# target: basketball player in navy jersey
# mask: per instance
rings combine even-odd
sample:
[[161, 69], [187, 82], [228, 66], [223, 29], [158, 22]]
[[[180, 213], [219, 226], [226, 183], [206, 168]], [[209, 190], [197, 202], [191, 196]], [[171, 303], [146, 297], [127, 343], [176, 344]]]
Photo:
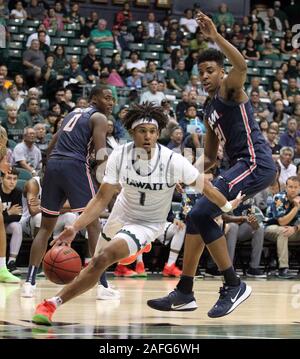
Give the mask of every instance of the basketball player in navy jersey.
[[[58, 133], [54, 135], [48, 151], [49, 156], [43, 181], [43, 187], [41, 200], [42, 220], [41, 226], [31, 246], [30, 260], [27, 278], [20, 293], [24, 297], [33, 297], [35, 289], [35, 279], [37, 271], [47, 248], [47, 244], [55, 226], [63, 204], [68, 200], [73, 212], [82, 212], [89, 201], [95, 195], [96, 189], [90, 174], [89, 165], [89, 158], [91, 151], [95, 150], [96, 155], [100, 149], [105, 149], [106, 145], [107, 119], [105, 115], [111, 113], [114, 102], [111, 90], [107, 87], [95, 87], [91, 90], [89, 107], [85, 109], [75, 109], [65, 117]], [[90, 254], [94, 252], [101, 228], [97, 218], [87, 226]]]
[[[200, 79], [204, 88], [209, 94], [204, 110], [207, 131], [204, 152], [204, 156], [199, 159], [197, 164], [204, 161], [204, 170], [206, 171], [213, 166], [216, 160], [219, 142], [223, 144], [231, 163], [231, 168], [217, 178], [214, 184], [225, 196], [229, 200], [235, 197], [240, 190], [247, 197], [252, 196], [270, 185], [274, 179], [276, 171], [271, 152], [258, 127], [253, 115], [253, 111], [248, 98], [243, 89], [247, 73], [247, 65], [241, 53], [220, 35], [211, 19], [202, 13], [198, 13], [196, 19], [203, 34], [213, 40], [222, 52], [212, 49], [203, 52], [200, 56], [198, 62]], [[198, 200], [193, 208], [189, 213], [187, 221], [187, 235], [185, 241], [183, 271], [181, 278], [175, 290], [165, 297], [147, 301], [148, 305], [154, 309], [164, 311], [191, 311], [197, 308], [193, 292], [193, 280], [202, 252], [206, 246], [224, 277], [224, 284], [220, 291], [220, 298], [207, 314], [210, 318], [221, 317], [230, 313], [251, 294], [251, 288], [246, 283], [242, 282], [235, 272], [229, 256], [225, 237], [214, 219], [221, 214], [221, 210], [204, 196]], [[223, 66], [223, 53], [233, 66], [226, 77]]]

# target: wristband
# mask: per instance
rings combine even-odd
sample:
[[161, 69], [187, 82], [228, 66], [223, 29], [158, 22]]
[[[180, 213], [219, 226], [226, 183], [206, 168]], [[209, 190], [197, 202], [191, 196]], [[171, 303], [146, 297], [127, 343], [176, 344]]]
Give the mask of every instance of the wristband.
[[226, 213], [231, 211], [232, 210], [232, 206], [230, 202], [227, 201], [225, 205], [222, 207], [220, 207], [221, 210]]

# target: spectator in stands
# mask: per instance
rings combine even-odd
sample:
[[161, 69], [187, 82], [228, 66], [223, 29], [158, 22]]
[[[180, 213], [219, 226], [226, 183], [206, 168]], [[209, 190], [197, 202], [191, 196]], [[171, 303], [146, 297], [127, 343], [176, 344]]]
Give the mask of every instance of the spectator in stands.
[[276, 79], [272, 81], [270, 90], [268, 92], [269, 97], [272, 98], [274, 94], [276, 94], [280, 93], [281, 97], [281, 99], [287, 99], [285, 91], [283, 89], [281, 82], [280, 82]]
[[259, 120], [268, 118], [270, 112], [269, 111], [267, 108], [266, 104], [265, 104], [260, 101], [260, 97], [258, 92], [254, 90], [255, 91], [251, 91], [250, 98], [251, 103], [256, 119], [256, 120], [260, 121]]
[[100, 63], [101, 68], [102, 67], [103, 63], [101, 59], [101, 56], [96, 54], [96, 48], [95, 44], [91, 43], [90, 43], [87, 48], [87, 53], [83, 58], [81, 62], [81, 67], [83, 71], [87, 72], [88, 70], [92, 70], [92, 66], [95, 60], [98, 60]]
[[4, 64], [3, 63], [0, 67], [0, 76], [3, 76], [4, 78], [4, 82], [3, 87], [7, 89], [13, 85], [13, 82], [8, 77], [8, 69], [6, 65]]
[[290, 28], [289, 23], [287, 15], [280, 7], [281, 7], [281, 2], [279, 1], [274, 1], [274, 15], [279, 19], [283, 26], [283, 30], [286, 30]]
[[46, 43], [46, 32], [41, 30], [41, 31], [38, 32], [38, 38], [40, 45], [40, 51], [42, 51], [44, 53], [45, 57], [50, 53], [50, 48]]
[[44, 122], [44, 119], [40, 112], [40, 108], [39, 101], [35, 98], [29, 98], [28, 102], [27, 103], [27, 111], [25, 112], [20, 112], [18, 118], [23, 122], [25, 126], [29, 126], [31, 127], [38, 123]]
[[26, 9], [27, 13], [28, 19], [33, 20], [37, 20], [42, 21], [44, 17], [44, 14], [46, 10], [44, 6], [44, 3], [38, 0], [30, 0], [30, 3], [28, 4]]
[[250, 21], [248, 16], [243, 16], [242, 22], [241, 29], [242, 34], [247, 37], [251, 30], [251, 28]]
[[287, 129], [280, 137], [279, 144], [283, 147], [290, 147], [294, 149], [295, 151], [295, 145], [296, 137], [299, 137], [300, 135], [300, 131], [297, 130], [297, 122], [295, 118], [291, 117], [290, 117], [287, 122]]
[[79, 108], [84, 109], [88, 107], [88, 103], [87, 98], [83, 97], [79, 97], [76, 102], [76, 108]]
[[286, 76], [288, 79], [291, 78], [297, 78], [298, 75], [297, 60], [295, 57], [290, 57], [290, 59], [288, 61], [287, 67]]
[[176, 115], [171, 105], [171, 104], [170, 100], [166, 99], [165, 99], [161, 101], [161, 105], [163, 109], [163, 111], [168, 118], [169, 122], [172, 121], [177, 124], [178, 124], [177, 120]]
[[250, 85], [247, 89], [247, 94], [250, 95], [252, 91], [255, 91], [259, 93], [259, 97], [261, 98], [263, 97], [267, 97], [267, 93], [264, 89], [263, 86], [260, 85], [261, 81], [259, 77], [252, 77], [251, 80]]
[[25, 68], [24, 71], [25, 76], [27, 83], [33, 84], [37, 84], [39, 82], [41, 75], [41, 69], [45, 64], [45, 58], [44, 54], [40, 49], [40, 45], [38, 40], [32, 40], [30, 48], [26, 50], [23, 54], [23, 64]]
[[0, 3], [0, 19], [3, 20], [9, 19], [9, 12], [10, 12], [9, 8], [8, 8], [5, 0], [1, 0]]
[[147, 102], [153, 102], [156, 106], [160, 106], [161, 105], [161, 101], [165, 99], [166, 98], [164, 93], [158, 91], [158, 82], [155, 80], [151, 80], [153, 81], [150, 81], [148, 86], [148, 90], [142, 93], [140, 100], [140, 104]]
[[182, 58], [182, 54], [180, 49], [173, 49], [169, 58], [164, 62], [162, 66], [164, 70], [175, 70], [176, 66], [176, 65], [181, 58]]
[[186, 110], [189, 103], [189, 94], [187, 91], [183, 91], [181, 94], [181, 101], [179, 101], [176, 107], [176, 111], [175, 109], [177, 119], [180, 119], [184, 117], [185, 113]]
[[17, 1], [15, 5], [15, 8], [11, 11], [10, 16], [10, 18], [14, 19], [25, 20], [27, 19], [27, 13], [23, 6], [22, 1]]
[[[223, 214], [222, 218], [224, 222], [229, 224], [229, 228], [226, 234], [226, 239], [230, 258], [234, 263], [235, 251], [237, 242], [242, 242], [251, 240], [251, 259], [247, 270], [246, 275], [250, 277], [262, 278], [266, 278], [266, 274], [259, 268], [264, 240], [264, 227], [260, 224], [259, 220], [262, 220], [263, 216], [259, 208], [253, 205], [252, 206], [242, 205], [234, 211], [234, 215]], [[259, 217], [256, 213], [260, 213]]]
[[168, 75], [170, 87], [172, 89], [178, 90], [178, 91], [182, 92], [189, 81], [189, 76], [187, 72], [186, 70], [185, 72], [185, 63], [183, 59], [179, 60], [174, 71], [169, 71]]
[[64, 4], [60, 1], [55, 1], [54, 6], [54, 7], [56, 14], [57, 14], [63, 18], [63, 19], [67, 17], [68, 13], [68, 9], [66, 8], [65, 4]]
[[292, 160], [294, 156], [294, 149], [291, 147], [282, 147], [280, 151], [280, 158], [278, 161], [279, 164], [281, 169], [280, 174], [279, 181], [281, 188], [285, 188], [284, 187], [288, 178], [296, 175], [296, 167], [292, 162]]
[[267, 138], [267, 133], [269, 126], [269, 121], [268, 123], [267, 119], [263, 119], [259, 121], [259, 127], [264, 137]]
[[3, 207], [3, 215], [6, 233], [11, 235], [8, 264], [7, 263], [7, 268], [11, 273], [16, 275], [21, 273], [16, 266], [16, 259], [19, 253], [21, 245], [23, 239], [22, 226], [20, 222], [21, 217], [23, 208], [22, 203], [22, 191], [16, 187], [18, 179], [19, 173], [14, 167], [10, 172], [6, 174], [1, 173], [1, 178], [0, 195]]
[[115, 19], [114, 23], [119, 26], [120, 26], [125, 22], [132, 21], [133, 19], [132, 13], [130, 9], [130, 5], [129, 2], [125, 1], [123, 5], [123, 9], [119, 11], [115, 14]]
[[66, 68], [64, 72], [64, 80], [68, 82], [73, 85], [73, 83], [75, 88], [79, 84], [85, 84], [86, 82], [86, 74], [81, 70], [78, 59], [76, 56], [72, 56], [69, 63], [70, 63], [70, 67]]
[[138, 70], [138, 69], [133, 67], [130, 71], [131, 74], [128, 78], [127, 76], [126, 84], [127, 82], [127, 87], [132, 88], [138, 89], [137, 90], [142, 88], [142, 81], [141, 76]]
[[123, 76], [125, 74], [126, 68], [119, 52], [115, 52], [112, 57], [111, 62], [109, 65], [110, 72], [116, 72], [121, 76]]
[[290, 104], [292, 104], [294, 101], [294, 96], [300, 94], [300, 90], [297, 84], [297, 79], [295, 78], [290, 77], [288, 80], [288, 85], [286, 91], [287, 98]]
[[263, 44], [264, 38], [263, 33], [259, 30], [259, 26], [257, 22], [254, 22], [251, 27], [251, 30], [249, 34], [248, 33], [248, 37], [252, 39], [257, 47]]
[[190, 50], [194, 50], [198, 51], [199, 54], [208, 48], [208, 45], [206, 40], [205, 42], [205, 38], [200, 29], [199, 27], [197, 30], [195, 39], [192, 39], [190, 42], [189, 47], [190, 45]]
[[25, 127], [23, 137], [23, 142], [17, 144], [13, 151], [13, 162], [15, 166], [21, 167], [29, 171], [33, 176], [37, 175], [41, 168], [41, 164], [42, 158], [41, 152], [35, 144], [36, 138], [36, 134], [34, 129], [30, 127]]
[[265, 47], [263, 51], [262, 52], [263, 59], [269, 59], [275, 61], [280, 60], [280, 53], [279, 49], [275, 48], [272, 43], [272, 40], [270, 39], [266, 39], [265, 42]]
[[107, 21], [104, 19], [99, 19], [97, 28], [91, 31], [91, 40], [95, 43], [97, 48], [104, 49], [113, 49], [114, 46], [113, 41], [113, 36], [111, 31], [106, 28], [107, 26]]
[[186, 109], [184, 118], [179, 119], [179, 124], [183, 131], [185, 139], [189, 134], [195, 133], [199, 134], [203, 135], [206, 131], [205, 126], [203, 122], [197, 115], [197, 108], [196, 104], [190, 103], [189, 103]]
[[83, 16], [81, 16], [80, 11], [80, 5], [76, 2], [71, 4], [71, 8], [69, 13], [65, 21], [66, 23], [70, 23], [70, 24], [74, 23], [76, 24], [80, 24], [80, 26], [83, 26], [85, 22], [85, 20]]
[[17, 116], [17, 106], [14, 104], [12, 104], [7, 106], [6, 110], [7, 114], [7, 118], [3, 120], [1, 125], [4, 127], [7, 133], [8, 140], [12, 140], [18, 143], [22, 140], [23, 136], [24, 129], [26, 126], [22, 120]]
[[170, 31], [169, 36], [165, 41], [164, 46], [165, 52], [169, 53], [171, 54], [174, 49], [179, 49], [181, 48], [181, 44], [179, 40], [177, 38], [177, 33], [175, 30], [171, 30], [173, 31]]
[[269, 122], [274, 121], [278, 123], [280, 127], [286, 127], [288, 120], [290, 116], [286, 113], [285, 112], [285, 108], [283, 100], [279, 98], [280, 99], [276, 99], [273, 103], [274, 107], [274, 111], [273, 112], [269, 114], [268, 119]]
[[219, 5], [218, 9], [218, 13], [213, 16], [213, 19], [214, 23], [217, 27], [221, 25], [221, 24], [225, 24], [227, 27], [231, 28], [233, 25], [235, 21], [233, 16], [232, 13], [229, 12], [227, 4], [223, 3]]
[[138, 24], [133, 34], [134, 36], [134, 42], [137, 43], [144, 43], [146, 40], [145, 28], [143, 24]]
[[128, 30], [128, 23], [124, 22], [120, 27], [120, 36], [125, 40], [126, 44], [133, 42], [134, 42], [134, 37], [132, 33]]
[[273, 8], [269, 8], [267, 11], [267, 17], [264, 18], [264, 30], [271, 31], [282, 31], [282, 24], [279, 18], [275, 16], [274, 17], [275, 12]]
[[[114, 25], [112, 29], [114, 47], [118, 52], [122, 53], [123, 50], [129, 50], [128, 40], [127, 42], [126, 38], [132, 37], [132, 40], [129, 42], [133, 42], [134, 39], [132, 34], [130, 34], [125, 31], [121, 35], [120, 29], [118, 25]], [[123, 25], [122, 27], [127, 29], [127, 26]]]
[[160, 40], [163, 36], [161, 28], [158, 22], [156, 22], [155, 15], [155, 13], [153, 12], [149, 12], [147, 16], [147, 21], [144, 22], [145, 35], [145, 39], [146, 39], [148, 43], [155, 43], [156, 40]]
[[268, 130], [267, 131], [267, 139], [266, 137], [268, 144], [269, 144], [272, 151], [272, 157], [274, 160], [275, 161], [279, 159], [280, 151], [280, 150], [282, 146], [279, 144], [278, 143], [278, 131], [277, 131], [269, 126]]
[[100, 62], [97, 60], [95, 60], [92, 65], [92, 68], [87, 71], [86, 74], [87, 79], [89, 83], [91, 83], [95, 84], [100, 81], [99, 80], [101, 75], [101, 69]]
[[295, 150], [294, 154], [293, 163], [296, 165], [297, 169], [297, 176], [298, 174], [298, 170], [299, 166], [298, 166], [300, 162], [300, 137], [296, 137], [295, 144]]
[[291, 116], [296, 119], [298, 125], [298, 129], [300, 129], [299, 127], [300, 125], [300, 103], [295, 104], [294, 102], [292, 109], [292, 113]]
[[46, 124], [44, 123], [39, 123], [35, 125], [34, 128], [36, 135], [36, 139], [35, 144], [39, 149], [41, 151], [42, 159], [42, 164], [46, 164], [46, 159], [47, 151], [49, 144], [51, 140], [51, 136], [47, 136], [46, 133]]
[[253, 40], [250, 38], [249, 37], [246, 41], [245, 48], [242, 52], [243, 55], [245, 59], [256, 61], [258, 61], [260, 58], [260, 54], [255, 45]]
[[71, 112], [75, 107], [75, 102], [72, 101], [73, 97], [73, 95], [72, 90], [67, 88], [65, 91], [65, 101], [67, 105], [71, 108]]
[[45, 125], [48, 133], [52, 134], [54, 131], [54, 125], [58, 117], [54, 112], [48, 112], [48, 113], [45, 119]]
[[58, 89], [55, 94], [55, 98], [56, 104], [58, 104], [61, 109], [62, 113], [66, 113], [70, 112], [72, 108], [66, 103], [65, 92], [66, 94], [66, 89], [63, 87], [62, 87]]
[[115, 125], [113, 120], [108, 119], [107, 124], [107, 128], [106, 143], [106, 147], [112, 149], [112, 150], [119, 146], [119, 140], [117, 136], [116, 137]]
[[123, 105], [125, 106], [122, 106], [117, 114], [114, 125], [115, 136], [119, 139], [129, 139], [130, 137], [127, 131], [124, 127], [122, 123], [122, 122], [128, 111], [129, 107], [128, 105]]
[[14, 81], [13, 81], [17, 88], [20, 96], [24, 98], [26, 97], [28, 93], [24, 78], [22, 74], [16, 74], [14, 77]]
[[276, 242], [279, 265], [279, 272], [278, 276], [283, 279], [290, 279], [294, 277], [289, 270], [288, 242], [300, 242], [300, 234], [298, 226], [299, 218], [300, 196], [299, 198], [300, 186], [300, 178], [294, 175], [289, 177], [286, 182], [286, 190], [275, 194], [272, 202], [267, 209], [267, 215], [269, 219], [265, 232], [265, 239]]
[[186, 32], [187, 32], [191, 34], [195, 34], [197, 30], [198, 26], [197, 21], [194, 19], [193, 14], [193, 10], [191, 9], [185, 9], [184, 12], [184, 16], [180, 18], [180, 22], [179, 22], [182, 29]]
[[184, 37], [184, 33], [180, 30], [179, 23], [177, 19], [171, 19], [169, 23], [168, 29], [167, 30], [164, 34], [164, 38], [166, 42], [169, 37], [170, 37], [170, 32], [172, 31], [176, 31], [177, 35], [177, 39], [180, 43]]
[[58, 89], [59, 88], [63, 86], [63, 82], [64, 76], [58, 73], [58, 71], [54, 68], [55, 56], [51, 53], [49, 53], [46, 58], [46, 63], [42, 68], [42, 73], [41, 75], [43, 80], [43, 95], [49, 99], [49, 100], [53, 102], [55, 93]]
[[143, 86], [148, 86], [149, 82], [153, 80], [153, 79], [157, 81], [161, 81], [165, 82], [165, 78], [163, 74], [157, 70], [157, 66], [154, 60], [149, 60], [147, 64], [146, 71], [146, 72], [143, 77]]
[[54, 8], [50, 8], [47, 12], [45, 17], [43, 21], [44, 27], [45, 25], [46, 30], [48, 30], [50, 29], [56, 33], [58, 31], [63, 31], [64, 27], [63, 21], [63, 17], [61, 15], [57, 14]]
[[174, 127], [173, 127], [170, 133], [170, 140], [168, 144], [167, 145], [168, 148], [177, 153], [183, 154], [183, 144], [184, 134], [182, 129], [180, 126], [176, 126]]
[[1, 105], [5, 110], [8, 105], [15, 105], [18, 111], [20, 107], [24, 101], [24, 98], [20, 96], [18, 89], [16, 85], [12, 85], [8, 90], [8, 95], [2, 103]]
[[282, 84], [283, 89], [286, 90], [287, 86], [287, 81], [284, 76], [285, 75], [283, 70], [281, 69], [277, 69], [276, 74], [275, 72], [275, 77], [274, 79], [278, 81]]
[[[40, 31], [44, 31], [46, 32], [46, 28], [44, 24], [42, 22], [38, 27], [36, 32], [30, 34], [26, 42], [26, 46], [28, 49], [31, 45], [32, 40], [37, 40], [38, 38], [38, 32]], [[46, 33], [46, 36], [45, 42], [49, 47], [51, 43], [51, 41], [50, 36]]]
[[146, 66], [145, 61], [139, 59], [139, 54], [137, 51], [133, 50], [130, 54], [130, 59], [127, 63], [126, 61], [126, 69], [129, 73], [133, 67], [137, 68], [141, 75], [143, 75], [146, 71]]
[[285, 54], [290, 54], [290, 55], [297, 52], [297, 50], [294, 46], [293, 48], [292, 40], [293, 38], [293, 34], [291, 30], [286, 30], [284, 37], [280, 39], [280, 51]]
[[84, 25], [81, 27], [80, 34], [80, 38], [83, 39], [89, 39], [90, 37], [91, 32], [94, 28], [94, 24], [91, 18], [86, 18]]

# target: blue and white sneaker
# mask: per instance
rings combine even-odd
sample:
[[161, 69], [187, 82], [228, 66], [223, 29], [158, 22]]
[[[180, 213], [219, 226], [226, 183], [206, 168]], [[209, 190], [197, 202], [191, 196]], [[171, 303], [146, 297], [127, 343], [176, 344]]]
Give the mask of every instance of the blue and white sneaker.
[[220, 296], [218, 300], [208, 313], [208, 316], [212, 318], [216, 318], [224, 316], [229, 314], [239, 305], [249, 297], [252, 291], [251, 287], [246, 284], [245, 282], [241, 282], [239, 286], [225, 286], [225, 284], [219, 289]]
[[162, 311], [191, 311], [196, 310], [198, 306], [197, 307], [196, 301], [194, 297], [193, 292], [190, 294], [185, 294], [181, 292], [177, 289], [174, 290], [164, 297], [156, 299], [148, 300], [147, 302], [148, 306], [154, 309]]

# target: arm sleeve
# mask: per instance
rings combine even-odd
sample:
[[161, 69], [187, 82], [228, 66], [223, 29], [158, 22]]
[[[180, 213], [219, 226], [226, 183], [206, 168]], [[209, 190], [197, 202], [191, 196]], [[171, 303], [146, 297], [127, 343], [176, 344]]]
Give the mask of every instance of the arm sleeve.
[[13, 156], [16, 162], [23, 161], [21, 160], [26, 160], [23, 149], [21, 149], [23, 148], [17, 145], [14, 149], [13, 154]]

